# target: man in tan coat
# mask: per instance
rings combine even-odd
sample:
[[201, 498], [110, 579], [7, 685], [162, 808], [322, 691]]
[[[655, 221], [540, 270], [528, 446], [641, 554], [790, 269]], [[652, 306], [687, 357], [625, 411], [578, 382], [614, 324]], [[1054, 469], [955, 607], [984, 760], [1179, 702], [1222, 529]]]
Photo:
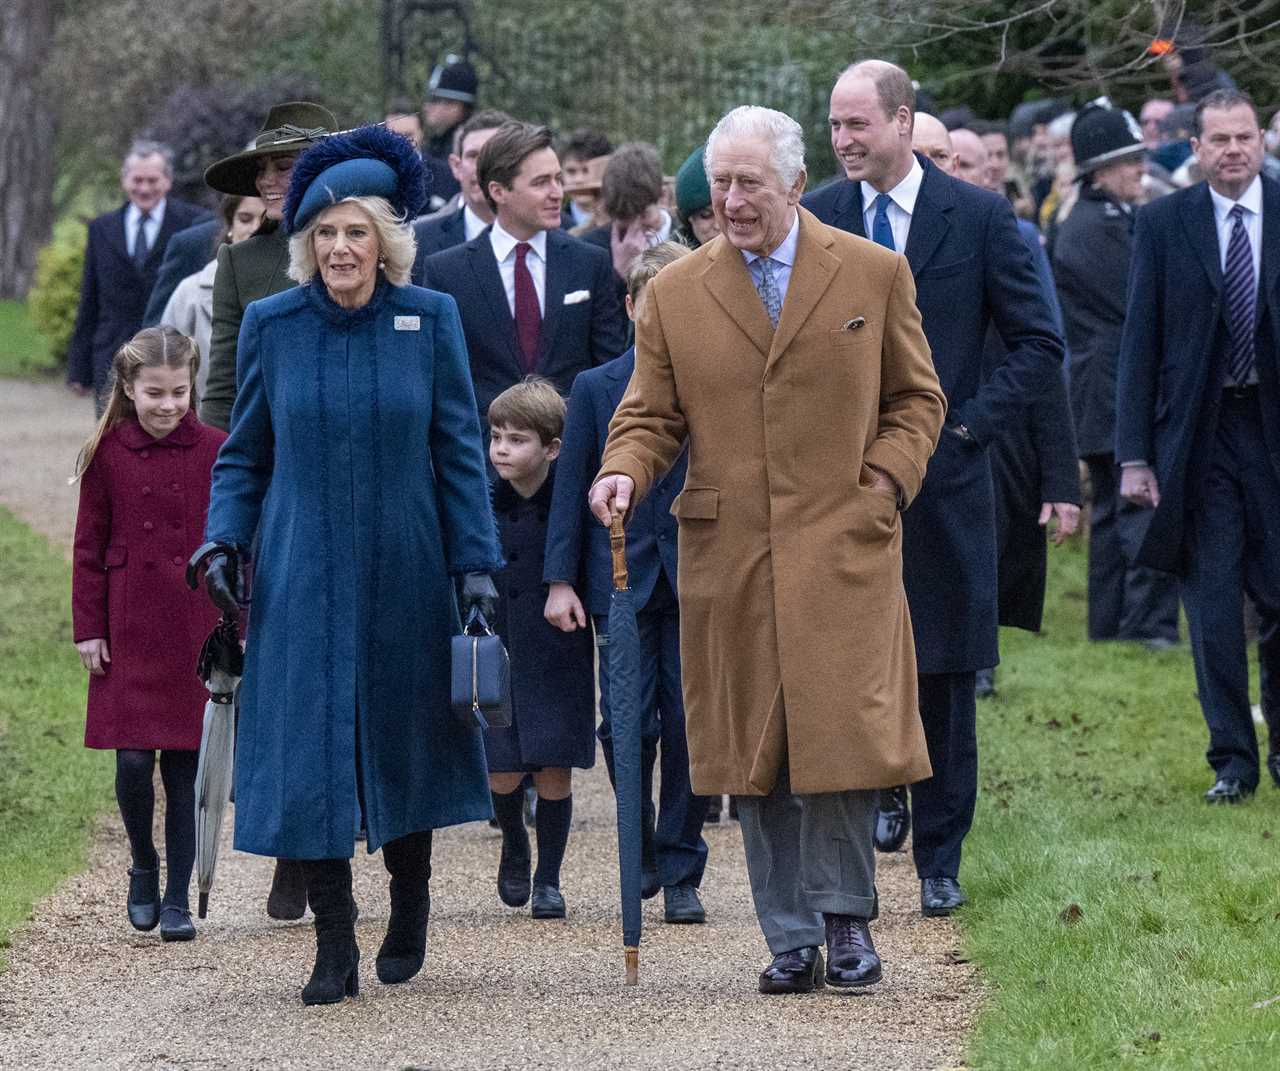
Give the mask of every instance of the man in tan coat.
[[682, 657], [693, 791], [737, 794], [756, 911], [774, 960], [760, 977], [761, 992], [804, 992], [824, 983], [820, 945], [827, 944], [826, 983], [845, 987], [872, 984], [882, 975], [867, 925], [876, 913], [872, 837], [877, 789], [928, 777], [930, 769], [919, 715], [912, 630], [903, 588], [899, 513], [917, 493], [942, 425], [945, 403], [921, 328], [911, 273], [903, 257], [822, 224], [798, 205], [805, 181], [801, 127], [779, 111], [744, 106], [725, 115], [707, 141], [706, 162], [721, 236], [664, 270], [652, 281], [637, 329], [635, 374], [615, 415], [590, 506], [603, 524], [641, 498], [689, 442], [689, 475], [671, 511], [679, 518]]

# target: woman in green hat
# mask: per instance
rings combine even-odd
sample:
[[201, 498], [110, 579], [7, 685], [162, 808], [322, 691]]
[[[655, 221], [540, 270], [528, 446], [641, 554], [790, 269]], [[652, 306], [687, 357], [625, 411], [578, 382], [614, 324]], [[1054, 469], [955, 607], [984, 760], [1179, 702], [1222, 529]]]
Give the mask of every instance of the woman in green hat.
[[675, 180], [675, 192], [679, 225], [678, 233], [682, 240], [693, 249], [708, 242], [719, 234], [719, 228], [711, 207], [711, 195], [704, 163], [704, 146], [700, 145], [686, 160], [677, 172]]

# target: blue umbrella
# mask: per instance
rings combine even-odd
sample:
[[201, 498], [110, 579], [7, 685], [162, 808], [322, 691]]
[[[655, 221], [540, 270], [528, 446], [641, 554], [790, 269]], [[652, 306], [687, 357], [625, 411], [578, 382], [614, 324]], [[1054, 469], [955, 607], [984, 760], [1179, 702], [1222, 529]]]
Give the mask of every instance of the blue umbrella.
[[613, 563], [613, 586], [609, 616], [609, 676], [619, 851], [621, 901], [626, 968], [625, 985], [638, 985], [639, 944], [641, 933], [642, 814], [641, 787], [641, 714], [639, 703], [640, 644], [633, 595], [629, 584], [622, 516], [615, 516], [611, 524], [610, 539]]

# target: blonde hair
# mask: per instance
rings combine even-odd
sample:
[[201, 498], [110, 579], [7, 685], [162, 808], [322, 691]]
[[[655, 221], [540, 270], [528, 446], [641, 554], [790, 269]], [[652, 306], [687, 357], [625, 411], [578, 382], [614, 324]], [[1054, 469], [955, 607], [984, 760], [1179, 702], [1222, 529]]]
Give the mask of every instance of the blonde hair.
[[527, 376], [524, 380], [505, 390], [492, 401], [486, 413], [490, 427], [504, 427], [536, 433], [544, 446], [561, 437], [566, 413], [566, 403], [550, 382], [543, 377]]
[[[374, 196], [346, 197], [335, 204], [350, 203], [362, 210], [368, 217], [378, 240], [380, 265], [388, 282], [397, 286], [409, 283], [416, 252], [416, 243], [413, 233], [406, 220], [396, 214], [386, 198]], [[314, 250], [313, 235], [322, 213], [318, 213], [316, 217], [299, 232], [289, 238], [290, 263], [287, 273], [290, 278], [303, 285], [310, 283], [319, 269]]]
[[110, 395], [103, 413], [94, 430], [78, 454], [74, 474], [68, 482], [73, 484], [81, 478], [91, 463], [104, 436], [122, 421], [136, 417], [136, 408], [124, 388], [133, 384], [143, 368], [188, 368], [191, 382], [191, 406], [194, 410], [198, 404], [196, 377], [200, 361], [199, 347], [194, 340], [170, 327], [150, 327], [142, 330], [117, 350], [112, 359]]
[[657, 275], [663, 268], [689, 254], [692, 250], [677, 242], [668, 240], [645, 249], [633, 259], [627, 273], [626, 280], [627, 293], [634, 305], [639, 299], [641, 292]]

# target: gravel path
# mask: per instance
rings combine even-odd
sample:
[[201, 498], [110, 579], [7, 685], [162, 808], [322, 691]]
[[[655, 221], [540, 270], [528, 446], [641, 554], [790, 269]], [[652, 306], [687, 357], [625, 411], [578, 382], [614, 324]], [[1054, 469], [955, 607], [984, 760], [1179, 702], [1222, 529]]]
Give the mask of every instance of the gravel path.
[[[71, 879], [38, 907], [32, 923], [15, 944], [0, 992], [0, 1067], [47, 1068], [421, 1068], [436, 1071], [523, 1068], [776, 1068], [793, 1064], [815, 1068], [932, 1069], [957, 1067], [982, 993], [973, 968], [956, 961], [957, 934], [950, 922], [920, 918], [915, 878], [906, 853], [883, 859], [879, 883], [883, 913], [873, 932], [886, 963], [885, 981], [869, 994], [766, 998], [755, 992], [755, 975], [768, 959], [752, 911], [736, 822], [707, 828], [711, 859], [703, 887], [709, 925], [669, 928], [661, 923], [661, 898], [646, 904], [640, 987], [623, 988], [611, 795], [602, 763], [576, 783], [575, 820], [562, 882], [570, 912], [565, 922], [539, 922], [499, 904], [494, 889], [498, 835], [481, 823], [441, 832], [437, 837], [427, 964], [414, 981], [394, 989], [377, 983], [372, 963], [388, 914], [381, 858], [356, 859], [362, 990], [358, 999], [330, 1008], [303, 1008], [298, 997], [314, 949], [309, 923], [272, 923], [263, 910], [271, 863], [224, 849], [208, 919], [194, 944], [169, 946], [129, 928], [123, 909], [127, 848], [116, 819], [104, 819], [86, 872]], [[0, 382], [0, 502], [65, 547], [72, 532], [74, 501], [63, 479], [92, 417], [90, 405], [50, 385]]]

